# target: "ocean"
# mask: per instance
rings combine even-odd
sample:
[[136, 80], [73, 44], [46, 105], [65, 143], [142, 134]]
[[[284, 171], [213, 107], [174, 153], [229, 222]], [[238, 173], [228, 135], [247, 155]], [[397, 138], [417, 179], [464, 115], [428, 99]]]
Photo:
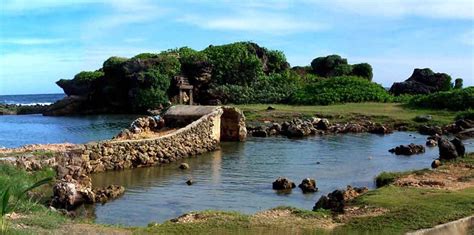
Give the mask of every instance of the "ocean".
[[0, 95], [0, 104], [7, 104], [28, 105], [38, 105], [36, 104], [44, 105], [48, 105], [53, 103], [56, 101], [61, 99], [65, 97], [65, 94], [29, 94], [25, 95]]

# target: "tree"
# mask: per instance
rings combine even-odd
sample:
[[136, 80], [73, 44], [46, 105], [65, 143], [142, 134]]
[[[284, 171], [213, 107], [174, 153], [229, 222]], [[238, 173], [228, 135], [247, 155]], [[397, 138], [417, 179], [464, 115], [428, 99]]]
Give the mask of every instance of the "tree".
[[463, 86], [463, 80], [462, 78], [458, 78], [456, 79], [455, 80], [454, 89], [461, 89]]
[[372, 68], [370, 64], [366, 63], [361, 63], [359, 64], [354, 64], [352, 67], [352, 75], [357, 76], [364, 78], [365, 78], [370, 81], [371, 81], [373, 77]]
[[311, 62], [311, 66], [313, 70], [313, 72], [320, 76], [325, 77], [330, 77], [337, 76], [346, 75], [350, 74], [350, 67], [348, 66], [347, 59], [340, 57], [342, 56], [336, 55], [328, 55], [330, 56], [316, 58]]

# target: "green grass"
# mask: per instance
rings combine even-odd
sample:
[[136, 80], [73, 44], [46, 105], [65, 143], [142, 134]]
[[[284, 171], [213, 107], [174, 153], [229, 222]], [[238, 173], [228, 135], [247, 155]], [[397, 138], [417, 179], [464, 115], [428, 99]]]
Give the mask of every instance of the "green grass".
[[399, 172], [383, 172], [376, 176], [375, 181], [376, 185], [378, 188], [381, 187], [388, 185], [392, 183], [398, 178], [405, 175], [412, 174], [423, 174], [430, 171], [430, 169], [426, 168], [424, 169], [411, 171]]
[[[452, 111], [442, 110], [416, 109], [412, 109], [398, 103], [348, 103], [343, 104], [324, 106], [302, 106], [271, 104], [262, 104], [236, 105], [239, 109], [243, 110], [246, 117], [249, 122], [257, 122], [266, 120], [275, 121], [284, 121], [292, 118], [299, 117], [305, 118], [315, 116], [325, 117], [334, 122], [341, 122], [355, 120], [362, 118], [367, 118], [375, 122], [384, 123], [404, 123], [410, 126], [417, 126], [421, 124], [414, 121], [415, 117], [421, 115], [431, 115], [433, 119], [425, 124], [434, 125], [443, 125], [452, 123], [457, 113]], [[268, 111], [266, 110], [269, 105], [273, 107], [277, 110]]]
[[400, 234], [405, 232], [424, 228], [428, 228], [464, 217], [474, 214], [474, 188], [470, 188], [458, 191], [453, 191], [392, 186], [388, 186], [375, 190], [371, 191], [357, 199], [355, 204], [360, 205], [367, 205], [385, 208], [390, 211], [382, 216], [359, 218], [355, 218], [345, 225], [337, 229], [337, 231], [348, 231], [365, 232], [377, 234]]
[[[8, 233], [23, 233], [28, 230], [22, 229], [18, 229], [18, 225], [21, 224], [29, 227], [33, 227], [43, 229], [51, 229], [56, 228], [67, 220], [65, 217], [56, 212], [51, 211], [44, 205], [51, 196], [52, 194], [51, 185], [45, 185], [33, 190], [31, 195], [20, 199], [16, 205], [14, 212], [23, 216], [22, 218], [8, 221]], [[10, 187], [11, 193], [13, 195], [17, 195], [21, 192], [37, 182], [48, 177], [54, 177], [56, 173], [51, 169], [44, 169], [39, 171], [31, 172], [26, 171], [7, 164], [0, 164], [0, 190]], [[14, 203], [18, 198], [13, 198], [9, 203]]]

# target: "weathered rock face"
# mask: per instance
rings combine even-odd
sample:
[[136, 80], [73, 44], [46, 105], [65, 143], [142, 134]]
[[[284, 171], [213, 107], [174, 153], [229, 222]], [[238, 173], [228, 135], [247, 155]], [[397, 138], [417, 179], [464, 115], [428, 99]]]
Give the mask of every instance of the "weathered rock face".
[[425, 150], [424, 146], [420, 145], [416, 145], [412, 143], [408, 145], [407, 146], [403, 145], [398, 146], [389, 150], [389, 152], [394, 153], [397, 155], [410, 155], [424, 153], [425, 151]]
[[449, 160], [457, 158], [459, 156], [456, 150], [456, 149], [455, 145], [446, 139], [445, 138], [441, 138], [438, 142], [439, 151], [440, 159]]
[[460, 156], [464, 156], [465, 154], [465, 147], [461, 140], [457, 138], [454, 138], [454, 139], [450, 141], [454, 146], [459, 157]]
[[435, 73], [426, 67], [425, 69], [415, 69], [412, 75], [408, 79], [403, 82], [398, 82], [394, 83], [390, 89], [390, 92], [396, 95], [405, 94], [428, 94], [430, 93], [444, 90], [448, 86], [450, 86], [450, 82], [451, 80], [450, 76], [444, 73]]
[[272, 184], [272, 188], [275, 190], [288, 190], [292, 189], [296, 187], [295, 183], [286, 178], [280, 177], [279, 176]]
[[125, 192], [125, 188], [122, 186], [115, 185], [111, 185], [103, 188], [97, 188], [93, 189], [93, 191], [95, 195], [94, 202], [99, 202], [104, 204], [105, 203], [116, 198], [120, 197]]
[[221, 117], [221, 128], [220, 139], [223, 141], [244, 141], [247, 136], [247, 131], [245, 121], [245, 116], [242, 111], [233, 107], [227, 106], [222, 106], [223, 113]]
[[368, 188], [364, 187], [365, 188], [360, 188], [348, 186], [345, 190], [336, 190], [326, 196], [323, 196], [318, 200], [313, 208], [313, 210], [323, 209], [327, 209], [331, 210], [335, 212], [344, 212], [344, 209], [347, 203], [355, 198], [368, 191]]
[[316, 180], [311, 178], [307, 178], [302, 180], [301, 184], [298, 185], [298, 187], [302, 189], [303, 193], [308, 193], [317, 192], [318, 190], [318, 188], [316, 186]]

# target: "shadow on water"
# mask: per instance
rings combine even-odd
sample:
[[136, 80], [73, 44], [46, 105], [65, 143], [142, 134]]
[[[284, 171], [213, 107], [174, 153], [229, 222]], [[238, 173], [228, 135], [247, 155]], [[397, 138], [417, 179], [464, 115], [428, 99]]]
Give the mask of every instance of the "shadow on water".
[[[124, 196], [107, 204], [95, 206], [96, 222], [108, 224], [145, 225], [151, 222], [162, 222], [188, 212], [210, 209], [234, 211], [245, 213], [252, 213], [282, 205], [292, 206], [305, 209], [311, 209], [318, 198], [322, 195], [347, 185], [374, 187], [374, 177], [382, 171], [402, 171], [429, 167], [431, 162], [438, 154], [438, 148], [427, 148], [426, 153], [409, 157], [392, 155], [387, 150], [398, 145], [411, 143], [424, 144], [426, 137], [415, 133], [398, 132], [385, 136], [366, 134], [356, 134], [313, 137], [302, 139], [290, 139], [278, 137], [264, 138], [250, 138], [246, 143], [222, 143], [222, 149], [178, 162], [162, 166], [103, 173], [93, 175], [93, 185], [98, 186], [117, 184], [127, 187]], [[298, 188], [293, 189], [290, 193], [282, 194], [272, 190], [271, 185], [278, 176], [285, 176], [299, 184], [303, 178], [310, 177], [316, 179], [319, 192], [312, 194], [302, 194]], [[187, 170], [178, 169], [180, 162], [187, 162], [191, 168]], [[196, 182], [193, 186], [187, 186], [185, 182], [190, 177]], [[472, 152], [473, 148], [472, 142], [467, 142], [467, 149]]]

